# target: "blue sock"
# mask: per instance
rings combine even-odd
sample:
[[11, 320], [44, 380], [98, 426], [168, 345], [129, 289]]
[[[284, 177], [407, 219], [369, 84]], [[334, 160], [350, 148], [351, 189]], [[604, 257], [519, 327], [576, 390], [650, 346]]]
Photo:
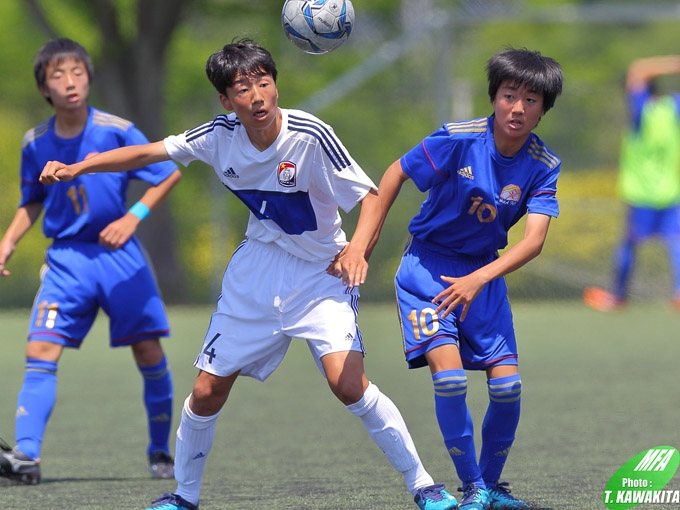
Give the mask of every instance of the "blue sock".
[[26, 371], [22, 387], [18, 395], [15, 426], [15, 438], [18, 449], [31, 458], [36, 459], [40, 457], [41, 446], [46, 426], [56, 401], [57, 383], [57, 363], [27, 357], [25, 367]]
[[480, 466], [486, 485], [493, 485], [499, 480], [510, 449], [513, 443], [520, 416], [521, 379], [519, 374], [487, 380], [490, 401], [482, 427], [482, 447], [480, 457]]
[[165, 356], [157, 365], [147, 367], [137, 366], [144, 379], [144, 402], [147, 413], [150, 441], [147, 453], [150, 454], [157, 451], [162, 451], [169, 454], [168, 442], [172, 418], [172, 411], [173, 391], [171, 373], [168, 367]]
[[613, 268], [613, 275], [612, 292], [617, 299], [626, 299], [628, 295], [628, 286], [631, 274], [634, 266], [636, 254], [636, 247], [630, 240], [626, 240], [617, 247], [614, 255]]
[[456, 468], [457, 473], [462, 482], [464, 487], [473, 482], [480, 488], [485, 488], [480, 469], [477, 463], [472, 418], [466, 404], [467, 384], [467, 378], [464, 369], [440, 371], [432, 376], [434, 387], [435, 410], [440, 429], [446, 446]]

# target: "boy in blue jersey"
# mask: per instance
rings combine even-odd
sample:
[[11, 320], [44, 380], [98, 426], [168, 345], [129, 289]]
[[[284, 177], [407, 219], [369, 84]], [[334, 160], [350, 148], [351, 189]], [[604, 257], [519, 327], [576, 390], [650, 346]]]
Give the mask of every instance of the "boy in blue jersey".
[[[75, 163], [112, 148], [149, 142], [131, 122], [89, 106], [87, 101], [93, 72], [90, 56], [82, 46], [68, 38], [47, 42], [36, 55], [34, 73], [39, 91], [54, 109], [53, 117], [26, 133], [22, 146], [21, 173], [21, 200], [14, 218], [0, 241], [0, 276], [10, 276], [7, 264], [19, 241], [44, 211], [43, 230], [45, 236], [52, 239], [41, 274], [41, 286], [35, 298], [29, 325], [25, 376], [16, 407], [15, 446], [12, 450], [4, 441], [0, 442], [0, 475], [25, 484], [39, 484], [41, 448], [46, 426], [56, 400], [58, 362], [65, 347], [79, 348], [101, 308], [110, 318], [110, 343], [112, 347], [130, 346], [144, 385], [144, 398], [150, 438], [147, 451], [151, 473], [154, 478], [173, 478], [174, 468], [168, 445], [173, 402], [171, 374], [159, 338], [169, 336], [169, 327], [163, 302], [142, 248], [134, 233], [144, 217], [162, 201], [182, 176], [175, 164], [167, 163], [145, 166], [124, 173], [101, 175], [84, 175], [68, 183], [52, 186], [41, 185], [39, 177], [44, 165], [54, 159]], [[126, 193], [130, 179], [141, 179], [150, 185], [138, 202], [126, 211]]]
[[[461, 510], [511, 509], [528, 508], [527, 504], [513, 497], [506, 483], [499, 480], [519, 422], [521, 386], [513, 321], [503, 276], [522, 267], [541, 252], [552, 216], [557, 217], [556, 185], [561, 162], [532, 131], [562, 90], [563, 74], [557, 62], [534, 51], [510, 49], [491, 58], [487, 63], [488, 91], [494, 112], [491, 116], [467, 121], [447, 123], [389, 166], [378, 187], [385, 216], [408, 178], [428, 196], [409, 226], [409, 238], [395, 280], [406, 358], [409, 368], [429, 366], [434, 387], [435, 412], [444, 440], [462, 484]], [[472, 418], [466, 403], [467, 381], [466, 370], [485, 370], [488, 381], [489, 405], [482, 427], [482, 442], [479, 461], [476, 456]], [[527, 213], [524, 238], [500, 255], [497, 251], [506, 247], [508, 230]]]
[[[45, 167], [40, 182], [62, 184], [89, 172], [113, 172], [173, 159], [185, 165], [198, 159], [212, 166], [222, 185], [234, 193], [251, 211], [245, 238], [233, 255], [224, 274], [221, 294], [194, 366], [200, 369], [191, 394], [185, 401], [177, 434], [175, 476], [178, 483], [176, 493], [166, 494], [151, 504], [155, 510], [197, 510], [205, 464], [213, 443], [217, 419], [239, 375], [264, 381], [280, 364], [293, 337], [304, 340], [334, 395], [359, 419], [395, 469], [400, 473], [417, 506], [423, 510], [446, 510], [458, 507], [455, 498], [431, 478], [422, 464], [406, 426], [396, 406], [364, 373], [362, 336], [357, 324], [358, 287], [365, 282], [368, 267], [366, 250], [377, 229], [382, 213], [375, 185], [347, 151], [330, 126], [306, 112], [278, 107], [277, 67], [269, 52], [248, 39], [227, 45], [209, 57], [205, 69], [223, 107], [230, 112], [186, 132], [152, 144], [118, 149], [70, 166], [54, 160]], [[361, 203], [360, 218], [351, 242], [347, 241], [338, 208], [348, 211]], [[337, 271], [329, 275], [330, 265]]]

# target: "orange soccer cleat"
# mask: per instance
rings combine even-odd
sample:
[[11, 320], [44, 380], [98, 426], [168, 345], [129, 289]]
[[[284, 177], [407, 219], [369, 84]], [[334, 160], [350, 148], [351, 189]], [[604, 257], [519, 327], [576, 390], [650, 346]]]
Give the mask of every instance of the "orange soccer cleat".
[[583, 292], [583, 300], [586, 305], [596, 310], [604, 312], [614, 311], [622, 309], [625, 305], [625, 300], [618, 298], [610, 292], [598, 287], [586, 287]]

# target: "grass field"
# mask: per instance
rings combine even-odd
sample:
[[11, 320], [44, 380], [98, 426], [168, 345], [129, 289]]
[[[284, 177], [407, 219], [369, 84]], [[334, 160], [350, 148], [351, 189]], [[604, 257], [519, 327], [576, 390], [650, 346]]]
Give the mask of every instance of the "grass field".
[[[663, 303], [639, 304], [619, 314], [598, 314], [577, 303], [517, 303], [513, 306], [520, 347], [520, 366], [523, 382], [523, 410], [517, 438], [503, 476], [513, 484], [515, 493], [538, 509], [601, 509], [604, 485], [622, 464], [641, 451], [659, 445], [680, 446], [680, 408], [678, 366], [680, 358], [680, 316]], [[218, 422], [216, 440], [207, 465], [201, 501], [201, 510], [286, 509], [416, 509], [401, 480], [368, 437], [361, 424], [332, 397], [302, 342], [295, 342], [279, 370], [265, 384], [246, 379], [238, 383]], [[134, 366], [129, 349], [109, 350], [106, 319], [101, 316], [80, 352], [66, 351], [59, 365], [59, 399], [47, 430], [42, 455], [43, 484], [33, 487], [11, 486], [0, 480], [0, 503], [4, 510], [141, 509], [157, 496], [175, 489], [174, 481], [151, 480], [147, 474], [145, 422], [141, 398], [141, 379]], [[364, 304], [360, 321], [367, 347], [366, 369], [370, 378], [400, 407], [425, 464], [437, 482], [444, 482], [454, 494], [459, 483], [435, 422], [429, 373], [425, 370], [407, 371], [403, 361], [394, 307]], [[171, 308], [173, 336], [165, 342], [175, 381], [175, 431], [180, 409], [196, 375], [192, 364], [207, 325], [210, 308]], [[0, 312], [2, 347], [0, 359], [0, 436], [13, 443], [13, 412], [22, 378], [27, 311]], [[468, 399], [478, 430], [487, 401], [483, 374], [471, 373]], [[680, 490], [680, 479], [677, 475], [666, 488]], [[671, 508], [667, 505], [646, 505], [651, 508]]]

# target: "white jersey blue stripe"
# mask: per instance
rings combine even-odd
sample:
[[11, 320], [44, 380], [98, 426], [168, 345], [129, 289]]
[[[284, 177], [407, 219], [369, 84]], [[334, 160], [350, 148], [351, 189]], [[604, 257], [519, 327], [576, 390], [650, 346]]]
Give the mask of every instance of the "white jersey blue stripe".
[[235, 114], [219, 115], [213, 120], [176, 136], [169, 136], [164, 141], [167, 150], [172, 159], [186, 166], [192, 161], [199, 160], [211, 166], [224, 186], [234, 193], [251, 210], [246, 236], [264, 242], [273, 242], [292, 254], [309, 261], [330, 261], [347, 242], [338, 208], [349, 212], [375, 185], [350, 155], [331, 127], [312, 115], [299, 110], [281, 109], [282, 127], [277, 140], [262, 152], [252, 145], [244, 128]]

